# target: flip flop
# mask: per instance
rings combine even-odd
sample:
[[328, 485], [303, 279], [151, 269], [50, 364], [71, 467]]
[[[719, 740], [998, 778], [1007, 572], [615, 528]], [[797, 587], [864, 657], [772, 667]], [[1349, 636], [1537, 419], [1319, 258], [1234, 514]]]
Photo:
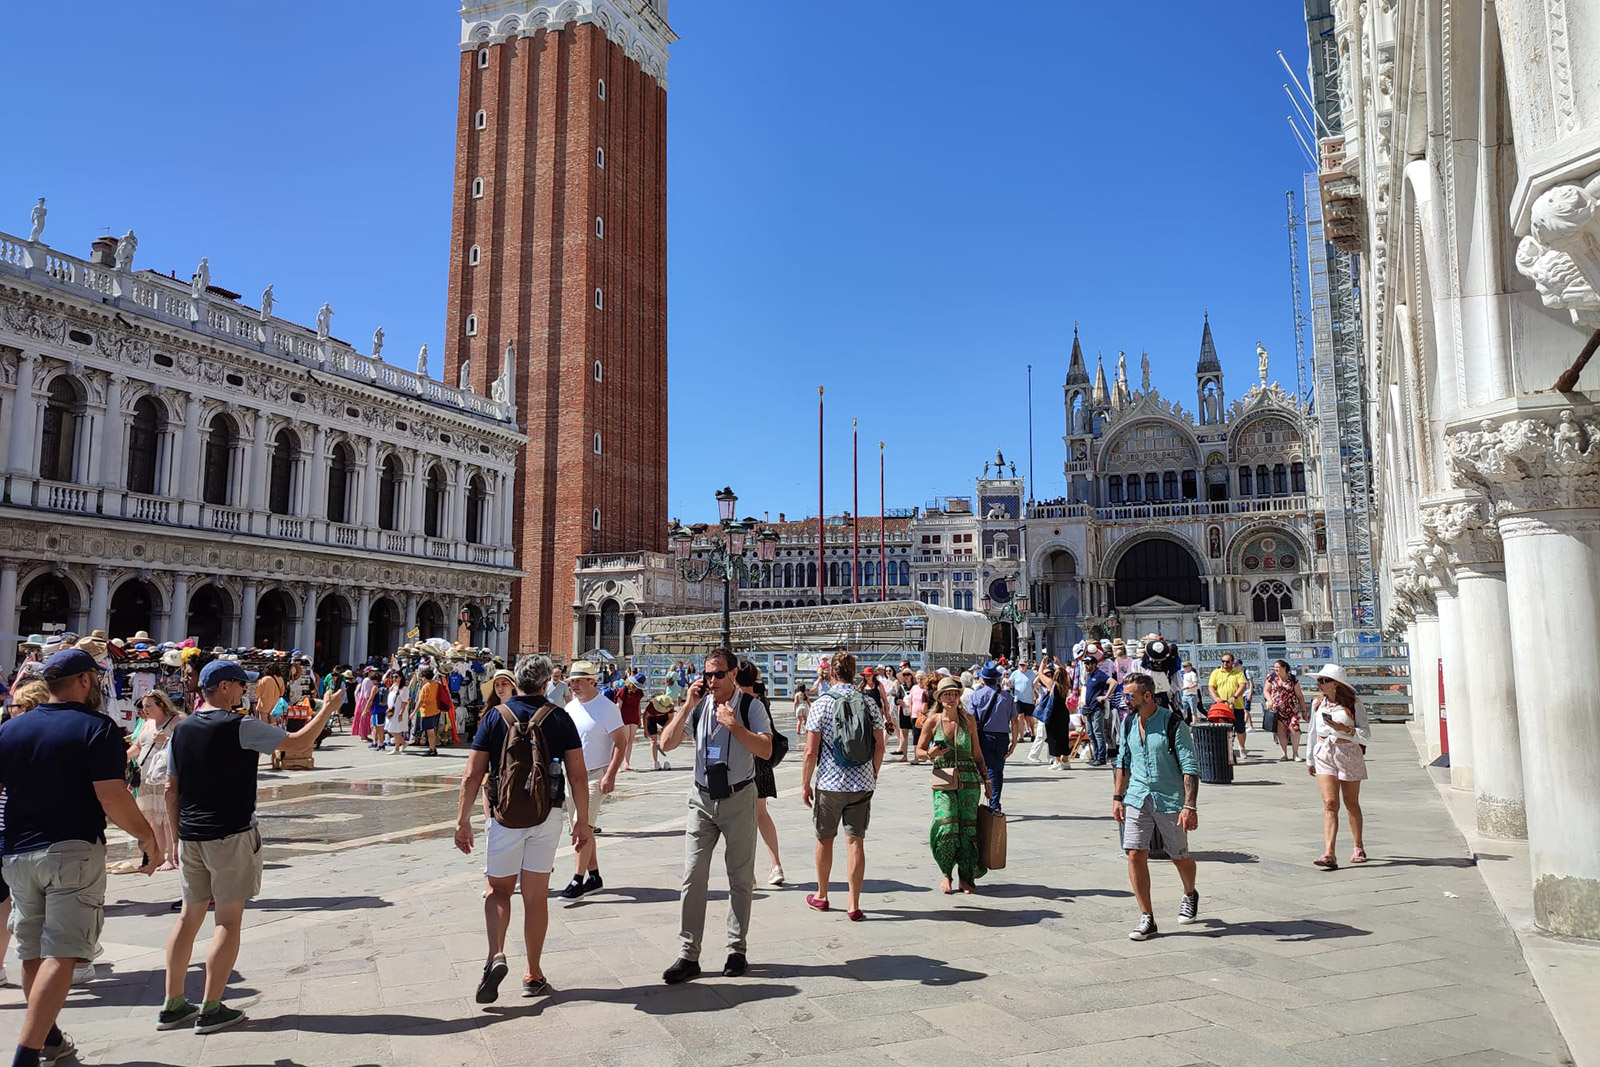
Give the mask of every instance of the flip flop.
[[1353, 852], [1350, 861], [1353, 864], [1359, 864], [1367, 862], [1368, 858], [1364, 849], [1357, 848]]
[[829, 901], [825, 898], [819, 897], [813, 894], [808, 894], [805, 899], [806, 904], [815, 911], [824, 912], [830, 910]]
[[1338, 866], [1336, 859], [1329, 853], [1325, 853], [1313, 861], [1314, 865], [1330, 870], [1336, 870]]

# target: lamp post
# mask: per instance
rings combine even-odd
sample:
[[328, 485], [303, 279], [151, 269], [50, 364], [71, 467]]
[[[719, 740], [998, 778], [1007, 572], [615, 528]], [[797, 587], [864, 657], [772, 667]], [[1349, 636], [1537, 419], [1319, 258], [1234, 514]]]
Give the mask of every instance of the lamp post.
[[1011, 623], [1018, 631], [1018, 643], [1020, 648], [1026, 648], [1026, 637], [1028, 593], [1024, 590], [1011, 597], [1011, 582], [1006, 582], [1008, 600], [995, 611], [991, 597], [985, 596], [980, 600], [983, 613], [998, 623]]
[[[691, 557], [696, 533], [676, 522], [669, 534], [678, 567], [686, 581], [697, 583], [709, 577], [720, 577], [723, 583], [722, 598], [722, 646], [731, 649], [731, 589], [734, 578], [748, 578], [753, 572], [746, 554], [751, 534], [758, 525], [753, 518], [736, 519], [737, 496], [731, 488], [725, 487], [716, 493], [719, 515], [719, 525], [706, 530], [710, 543], [707, 557], [700, 561]], [[768, 527], [755, 536], [756, 560], [767, 564], [774, 559], [778, 535]], [[720, 530], [720, 537], [711, 533]]]

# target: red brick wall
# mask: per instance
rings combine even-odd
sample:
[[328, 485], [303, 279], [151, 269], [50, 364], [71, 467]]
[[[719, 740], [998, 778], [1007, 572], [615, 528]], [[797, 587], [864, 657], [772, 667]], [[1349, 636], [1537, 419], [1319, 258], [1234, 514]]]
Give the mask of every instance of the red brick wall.
[[[514, 530], [519, 564], [527, 573], [513, 594], [512, 649], [568, 652], [572, 646], [573, 571], [578, 554], [666, 548], [666, 260], [665, 91], [595, 25], [571, 25], [489, 45], [490, 64], [479, 69], [476, 50], [463, 51], [444, 379], [453, 385], [463, 359], [470, 360], [469, 379], [481, 394], [499, 371], [507, 339], [516, 339], [515, 387], [519, 418], [531, 439], [518, 465]], [[467, 315], [477, 315], [477, 336], [465, 336]], [[480, 246], [481, 264], [468, 267], [468, 249]], [[484, 197], [470, 196], [474, 178], [485, 180]], [[474, 129], [478, 109], [487, 111], [487, 129]], [[602, 509], [601, 530], [592, 530], [591, 511]], [[602, 456], [593, 454], [593, 433], [602, 434]], [[604, 309], [594, 308], [594, 288], [603, 289]], [[605, 168], [595, 166], [596, 147], [605, 149]], [[595, 237], [595, 216], [604, 219], [604, 238]], [[594, 382], [593, 363], [603, 365], [603, 382]], [[598, 79], [606, 80], [607, 99], [598, 97]]]

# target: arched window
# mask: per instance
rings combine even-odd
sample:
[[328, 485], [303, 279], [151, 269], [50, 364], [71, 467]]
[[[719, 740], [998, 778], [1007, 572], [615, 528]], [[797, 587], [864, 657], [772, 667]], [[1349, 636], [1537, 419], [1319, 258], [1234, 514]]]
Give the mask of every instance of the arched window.
[[287, 429], [281, 429], [274, 437], [273, 448], [269, 464], [269, 511], [274, 514], [289, 515], [292, 510], [292, 479], [296, 444], [293, 433]]
[[472, 180], [471, 189], [471, 196], [474, 198], [482, 198], [484, 194], [484, 182], [482, 178], [476, 178]]
[[158, 402], [153, 397], [145, 396], [139, 398], [135, 403], [129, 430], [127, 461], [127, 491], [144, 494], [154, 494], [157, 490], [157, 467], [164, 422]]
[[1142, 482], [1138, 474], [1129, 474], [1126, 481], [1126, 498], [1129, 503], [1142, 503]]
[[602, 455], [602, 436], [598, 431], [593, 434], [592, 445], [592, 452], [597, 455]]
[[595, 222], [595, 236], [600, 239], [604, 239], [604, 223], [602, 217], [596, 215]]
[[465, 325], [465, 332], [467, 336], [475, 336], [477, 333], [477, 327], [478, 321], [475, 314], [468, 314]]
[[1249, 497], [1254, 495], [1252, 471], [1250, 467], [1241, 465], [1238, 470], [1239, 492], [1241, 497]]
[[594, 381], [599, 382], [603, 381], [603, 367], [601, 361], [595, 360], [593, 366], [593, 377]]
[[488, 68], [490, 60], [490, 54], [488, 49], [480, 49], [477, 54], [477, 64], [479, 68]]
[[381, 529], [393, 531], [397, 528], [396, 515], [399, 490], [402, 478], [402, 466], [397, 456], [391, 454], [383, 460], [379, 491], [379, 505], [378, 524]]
[[1108, 480], [1108, 502], [1112, 504], [1120, 504], [1124, 501], [1123, 480], [1120, 475], [1111, 475]]
[[1273, 472], [1273, 495], [1289, 495], [1289, 481], [1287, 468], [1284, 464], [1280, 463], [1275, 465]]
[[481, 254], [480, 247], [475, 244], [470, 247], [468, 258], [469, 266], [474, 266], [479, 265], [481, 258]]
[[1155, 502], [1161, 500], [1160, 482], [1158, 476], [1153, 473], [1147, 473], [1144, 477], [1145, 499], [1150, 502]]
[[861, 584], [868, 586], [874, 586], [877, 584], [876, 577], [876, 562], [869, 560], [863, 566], [863, 580]]
[[335, 447], [331, 458], [327, 482], [327, 517], [329, 522], [346, 523], [351, 521], [349, 498], [351, 475], [355, 468], [354, 451], [347, 442], [339, 442]]
[[1164, 500], [1175, 501], [1179, 499], [1179, 487], [1177, 471], [1168, 471], [1162, 475], [1162, 496]]
[[603, 147], [596, 147], [596, 167], [603, 169], [605, 166], [605, 155]]
[[597, 309], [604, 309], [604, 300], [602, 288], [596, 287], [594, 291], [594, 307]]
[[212, 417], [203, 455], [203, 502], [223, 507], [229, 504], [230, 480], [232, 454], [237, 438], [237, 431], [231, 418], [224, 414], [219, 414]]
[[486, 129], [487, 125], [487, 115], [486, 110], [481, 109], [476, 112], [475, 119], [475, 129], [480, 130]]
[[1255, 588], [1252, 597], [1252, 618], [1255, 623], [1274, 623], [1282, 621], [1282, 612], [1293, 609], [1292, 594], [1283, 582], [1276, 580], [1260, 582]]
[[425, 485], [424, 508], [424, 534], [429, 537], [441, 537], [444, 523], [445, 479], [441, 467], [435, 466], [429, 470]]
[[1306, 493], [1305, 463], [1296, 461], [1291, 465], [1291, 488], [1294, 493]]
[[1269, 468], [1262, 464], [1256, 466], [1255, 473], [1256, 495], [1260, 497], [1266, 497], [1271, 495], [1271, 485]]
[[76, 480], [77, 440], [80, 422], [84, 415], [85, 392], [74, 378], [59, 375], [49, 385], [41, 430], [40, 477], [47, 480], [68, 482]]
[[815, 588], [817, 584], [817, 567], [814, 562], [806, 564], [806, 580], [807, 588]]
[[466, 501], [466, 541], [472, 544], [482, 544], [483, 516], [487, 499], [486, 487], [483, 478], [475, 473], [469, 482]]

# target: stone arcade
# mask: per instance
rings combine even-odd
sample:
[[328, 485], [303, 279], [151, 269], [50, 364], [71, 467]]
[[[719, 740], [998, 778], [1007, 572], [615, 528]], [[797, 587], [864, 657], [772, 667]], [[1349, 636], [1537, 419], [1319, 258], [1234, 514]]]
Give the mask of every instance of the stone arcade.
[[[316, 330], [238, 304], [237, 293], [131, 268], [116, 239], [100, 238], [90, 261], [0, 233], [0, 634], [105, 629], [116, 638], [147, 630], [158, 640], [197, 637], [201, 644], [300, 647], [325, 665], [390, 653], [413, 627], [430, 636], [462, 636], [503, 649], [513, 569], [510, 500], [516, 455], [525, 439], [515, 428], [515, 409], [369, 358], [328, 335], [328, 305]], [[12, 666], [17, 641], [0, 640], [0, 665]]]
[[[1503, 0], [1493, 5], [1333, 1], [1331, 38], [1323, 20], [1310, 27], [1315, 59], [1329, 48], [1321, 77], [1336, 78], [1340, 120], [1320, 145], [1323, 198], [1329, 217], [1347, 221], [1334, 235], [1362, 261], [1368, 395], [1376, 408], [1377, 531], [1387, 627], [1411, 640], [1420, 678], [1442, 662], [1452, 786], [1475, 795], [1480, 834], [1528, 838], [1535, 920], [1550, 932], [1600, 939], [1600, 589], [1600, 375], [1596, 365], [1557, 386], [1600, 319], [1600, 0]], [[1439, 707], [1419, 685], [1430, 757], [1441, 751]]]

